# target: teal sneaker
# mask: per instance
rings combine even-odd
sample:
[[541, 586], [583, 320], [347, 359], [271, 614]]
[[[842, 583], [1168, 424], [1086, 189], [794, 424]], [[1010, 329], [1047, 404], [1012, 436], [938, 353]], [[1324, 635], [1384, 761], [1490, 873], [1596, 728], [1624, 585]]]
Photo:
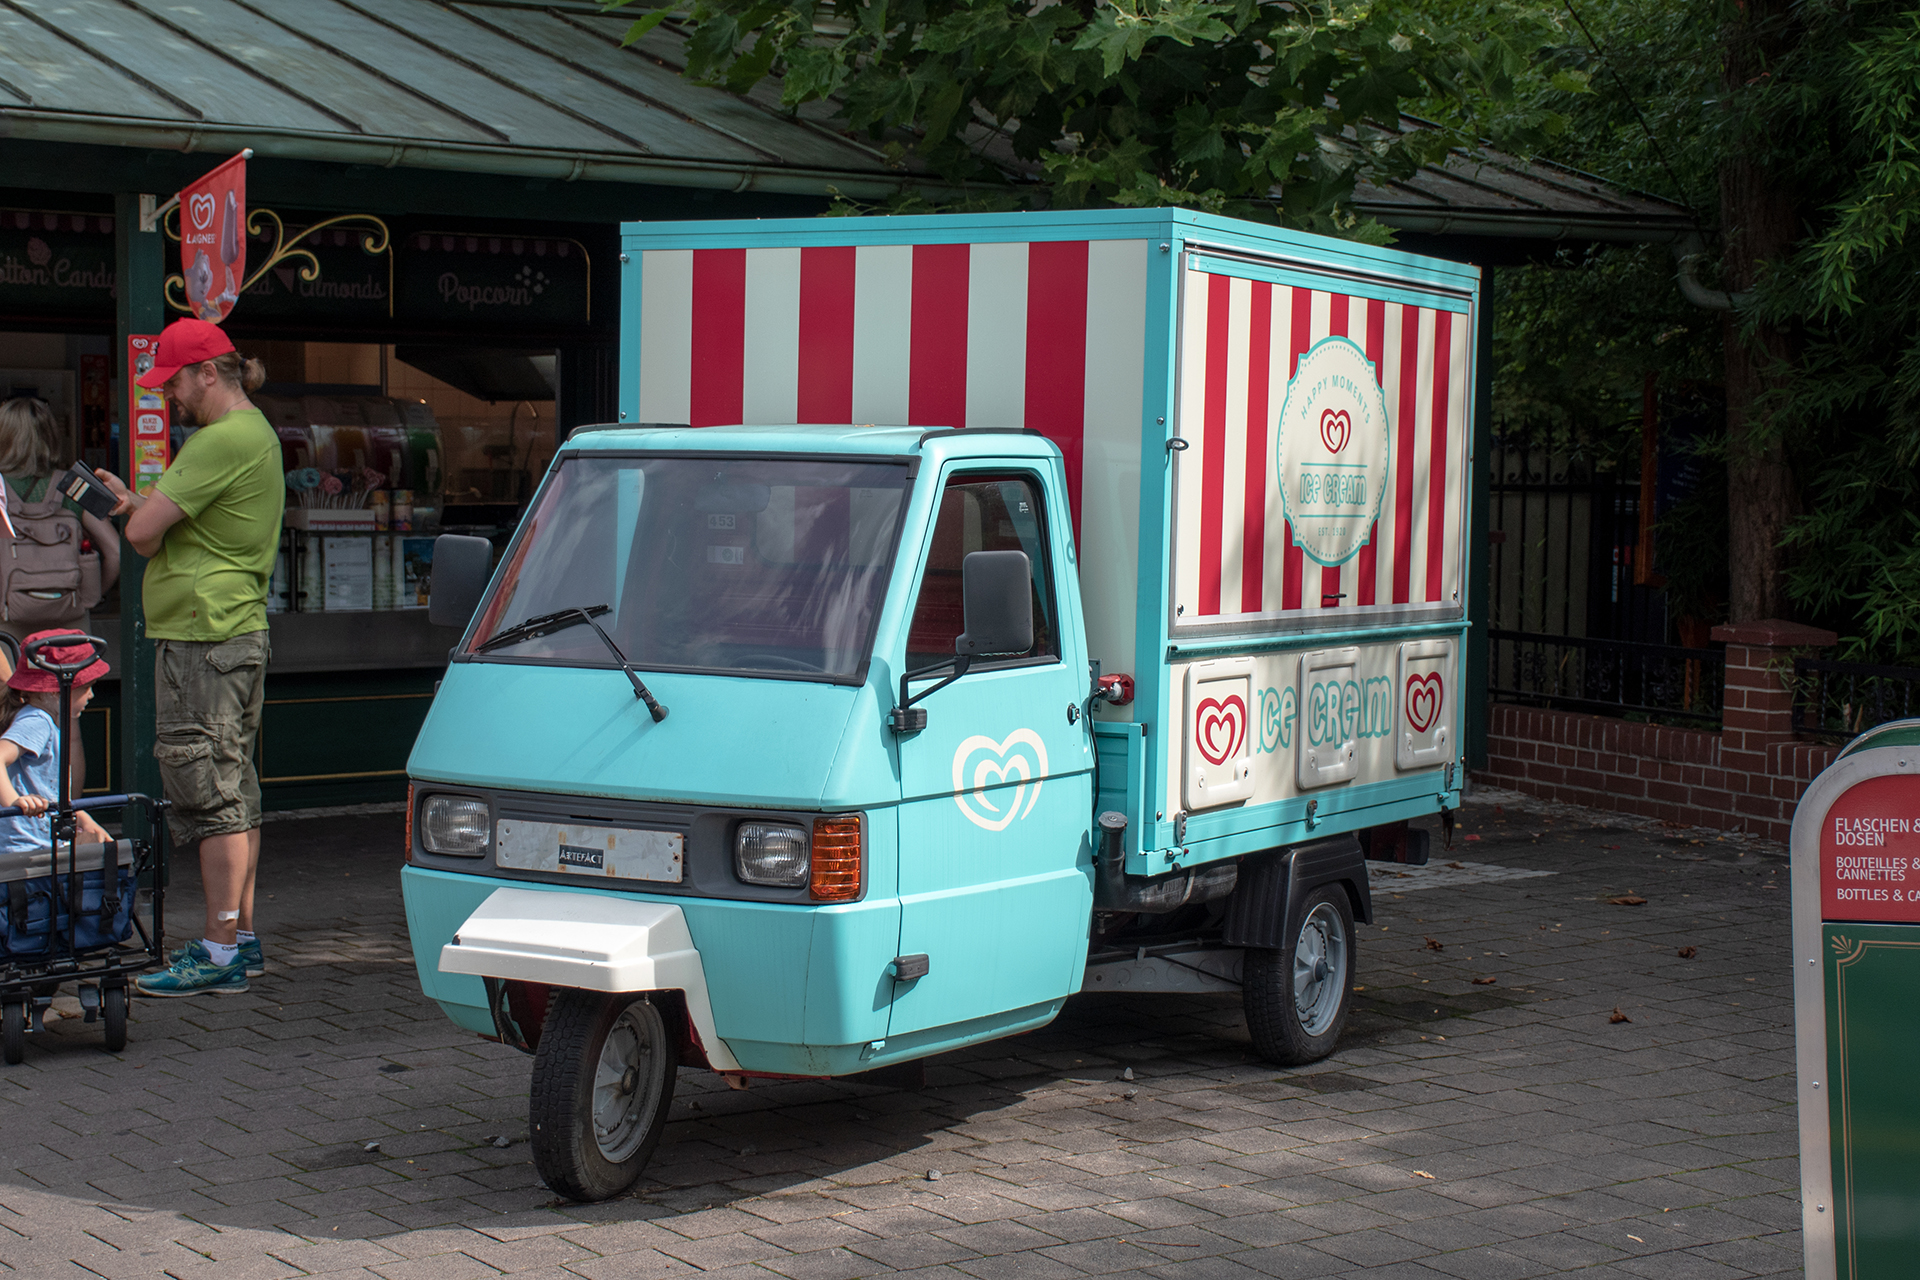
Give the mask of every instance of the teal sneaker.
[[[237, 962], [242, 965], [248, 978], [262, 977], [266, 974], [262, 947], [257, 939], [238, 943]], [[198, 941], [177, 949], [169, 955], [169, 964], [176, 964], [188, 956], [190, 948], [199, 950], [201, 945]]]
[[180, 950], [169, 968], [161, 973], [144, 975], [136, 979], [135, 986], [140, 994], [159, 997], [190, 996], [200, 994], [234, 994], [246, 992], [249, 988], [244, 965], [237, 956], [235, 963], [227, 966], [217, 966], [202, 944], [196, 940]]

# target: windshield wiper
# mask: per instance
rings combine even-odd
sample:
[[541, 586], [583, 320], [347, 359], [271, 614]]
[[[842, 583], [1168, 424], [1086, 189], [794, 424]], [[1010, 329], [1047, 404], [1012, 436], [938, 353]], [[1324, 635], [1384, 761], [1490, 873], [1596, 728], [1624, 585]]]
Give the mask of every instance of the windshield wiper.
[[668, 716], [668, 708], [658, 702], [637, 675], [633, 666], [613, 640], [594, 619], [610, 612], [610, 606], [601, 604], [588, 607], [575, 607], [529, 619], [494, 635], [474, 648], [473, 653], [482, 653], [531, 639], [540, 638], [583, 623], [589, 625], [605, 644], [632, 685], [636, 698], [644, 703], [656, 724]]

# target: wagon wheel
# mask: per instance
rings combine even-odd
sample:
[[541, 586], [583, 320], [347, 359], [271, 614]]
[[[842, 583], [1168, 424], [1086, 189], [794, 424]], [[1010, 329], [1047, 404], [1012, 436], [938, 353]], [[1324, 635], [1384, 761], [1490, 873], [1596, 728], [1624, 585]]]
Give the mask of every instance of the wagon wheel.
[[18, 1065], [24, 1058], [27, 1017], [27, 1006], [24, 1000], [7, 1000], [0, 1012], [0, 1046], [4, 1051], [4, 1059], [7, 1065]]
[[128, 1043], [127, 1025], [129, 1001], [128, 990], [124, 984], [105, 987], [102, 992], [102, 1014], [104, 1021], [104, 1033], [103, 1044], [106, 1051], [116, 1053], [123, 1051]]

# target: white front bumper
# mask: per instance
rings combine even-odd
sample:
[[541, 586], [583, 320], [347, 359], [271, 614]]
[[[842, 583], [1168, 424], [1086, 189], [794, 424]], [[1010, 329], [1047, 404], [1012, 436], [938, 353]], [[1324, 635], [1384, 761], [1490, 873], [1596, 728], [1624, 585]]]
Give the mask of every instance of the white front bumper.
[[604, 992], [681, 991], [710, 1064], [718, 1071], [740, 1070], [736, 1059], [716, 1032], [702, 961], [678, 906], [588, 894], [501, 888], [489, 896], [440, 951], [440, 972], [509, 979]]

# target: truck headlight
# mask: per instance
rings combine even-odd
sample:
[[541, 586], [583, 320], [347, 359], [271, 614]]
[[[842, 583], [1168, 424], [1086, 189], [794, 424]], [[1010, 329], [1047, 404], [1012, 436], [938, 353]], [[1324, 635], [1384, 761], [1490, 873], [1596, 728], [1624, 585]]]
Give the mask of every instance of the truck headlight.
[[805, 886], [809, 883], [811, 844], [807, 829], [791, 822], [743, 822], [736, 830], [734, 842], [734, 861], [738, 878], [748, 884], [791, 888]]
[[463, 796], [435, 794], [426, 798], [421, 809], [421, 825], [422, 843], [425, 849], [436, 854], [476, 858], [486, 853], [489, 837], [489, 808], [485, 800]]

